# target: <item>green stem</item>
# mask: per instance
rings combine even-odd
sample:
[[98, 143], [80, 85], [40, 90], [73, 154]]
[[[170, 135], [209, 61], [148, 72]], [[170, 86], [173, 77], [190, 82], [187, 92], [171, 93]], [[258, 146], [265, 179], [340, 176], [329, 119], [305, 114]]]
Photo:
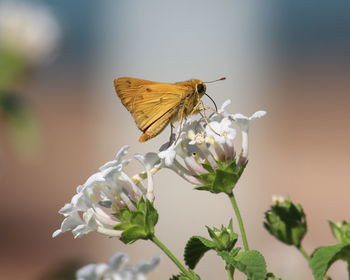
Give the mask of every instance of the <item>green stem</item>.
[[150, 238], [153, 243], [154, 243], [170, 258], [181, 271], [181, 272], [187, 276], [191, 279], [192, 279], [192, 277], [188, 271], [181, 263], [172, 253], [156, 236], [152, 236], [154, 237]]
[[244, 248], [245, 251], [249, 251], [249, 247], [245, 231], [243, 222], [235, 197], [233, 193], [232, 192], [229, 196], [229, 197], [235, 213], [239, 226]]
[[349, 280], [350, 278], [350, 263], [348, 260], [347, 264], [348, 278]]
[[229, 268], [226, 268], [227, 273], [228, 277], [229, 280], [234, 280], [234, 270]]
[[299, 252], [302, 254], [309, 264], [310, 264], [311, 259], [310, 257], [304, 248], [300, 245], [298, 248]]

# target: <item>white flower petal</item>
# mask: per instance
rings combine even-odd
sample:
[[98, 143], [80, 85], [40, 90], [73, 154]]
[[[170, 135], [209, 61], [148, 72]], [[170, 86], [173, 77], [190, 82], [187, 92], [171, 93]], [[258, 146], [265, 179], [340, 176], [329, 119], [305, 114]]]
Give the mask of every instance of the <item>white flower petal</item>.
[[81, 268], [76, 272], [76, 276], [77, 280], [136, 280], [146, 279], [145, 275], [153, 270], [158, 265], [159, 261], [159, 257], [155, 257], [150, 261], [142, 261], [134, 266], [130, 266], [122, 267], [127, 260], [127, 256], [123, 253], [118, 253], [111, 257], [108, 264], [90, 264], [85, 266]]
[[96, 264], [89, 264], [85, 266], [80, 268], [76, 273], [77, 280], [95, 280], [99, 278], [97, 278], [96, 269]]
[[176, 156], [176, 152], [173, 146], [164, 151], [159, 152], [158, 154], [159, 158], [163, 159], [166, 166], [170, 166], [172, 165], [174, 161]]
[[219, 110], [219, 113], [224, 112], [226, 107], [231, 104], [231, 100], [229, 99], [227, 99], [221, 106]]
[[266, 115], [267, 113], [268, 112], [264, 111], [260, 110], [262, 111], [258, 111], [253, 114], [249, 119], [252, 119], [250, 120], [260, 118]]
[[108, 263], [112, 271], [118, 271], [121, 266], [128, 261], [128, 258], [126, 254], [122, 252], [119, 252], [115, 254], [110, 258]]
[[102, 171], [108, 168], [113, 167], [120, 165], [121, 165], [121, 168], [123, 168], [131, 161], [129, 160], [123, 160], [123, 158], [128, 152], [129, 146], [125, 145], [118, 151], [115, 157], [115, 160], [110, 161], [106, 163], [99, 168], [100, 171]]
[[160, 161], [160, 158], [157, 153], [149, 152], [144, 155], [137, 153], [134, 156], [140, 163], [144, 165], [147, 170], [149, 170], [153, 168], [156, 163]]
[[145, 261], [139, 262], [136, 266], [136, 273], [141, 274], [145, 274], [149, 273], [149, 272], [154, 270], [154, 268], [158, 265], [160, 261], [160, 257], [155, 257], [150, 261]]

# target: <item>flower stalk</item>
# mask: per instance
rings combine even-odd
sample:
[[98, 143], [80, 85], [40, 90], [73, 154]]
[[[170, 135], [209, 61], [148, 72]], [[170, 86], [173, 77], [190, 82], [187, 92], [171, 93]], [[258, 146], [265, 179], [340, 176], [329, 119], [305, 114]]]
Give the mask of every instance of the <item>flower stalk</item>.
[[226, 268], [228, 279], [229, 280], [234, 280], [234, 271], [232, 269], [228, 268]]
[[236, 216], [240, 231], [244, 249], [245, 251], [249, 251], [249, 247], [247, 238], [245, 230], [243, 221], [239, 210], [237, 202], [235, 196], [232, 191], [232, 194], [228, 196], [230, 200]]
[[189, 277], [190, 280], [192, 278], [189, 272], [173, 254], [155, 235], [154, 235], [149, 239], [160, 248], [174, 263], [180, 270], [183, 274]]
[[299, 252], [303, 255], [307, 262], [310, 264], [311, 259], [307, 252], [306, 251], [301, 245], [300, 247], [298, 247]]

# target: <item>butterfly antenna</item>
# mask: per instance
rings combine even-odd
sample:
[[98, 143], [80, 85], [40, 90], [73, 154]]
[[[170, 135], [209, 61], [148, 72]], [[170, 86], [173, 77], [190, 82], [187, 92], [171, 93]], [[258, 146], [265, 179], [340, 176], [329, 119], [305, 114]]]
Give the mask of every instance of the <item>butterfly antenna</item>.
[[205, 83], [211, 83], [224, 80], [227, 78], [225, 77], [223, 77], [212, 81], [204, 82]]
[[[217, 112], [218, 110], [217, 106], [215, 102], [209, 95], [205, 93], [205, 94], [213, 103], [215, 107], [215, 111]], [[211, 83], [224, 80], [226, 79], [226, 77], [222, 77], [220, 78], [212, 81], [204, 82], [205, 83]]]
[[214, 100], [206, 93], [205, 94], [213, 103], [215, 107], [215, 111], [217, 112], [218, 110], [217, 106]]

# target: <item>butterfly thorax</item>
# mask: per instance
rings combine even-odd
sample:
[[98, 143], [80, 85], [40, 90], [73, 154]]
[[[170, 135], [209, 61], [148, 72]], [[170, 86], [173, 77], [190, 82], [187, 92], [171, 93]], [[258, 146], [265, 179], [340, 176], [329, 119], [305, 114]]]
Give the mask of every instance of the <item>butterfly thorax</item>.
[[184, 119], [187, 116], [193, 114], [198, 113], [201, 107], [201, 97], [205, 94], [206, 88], [205, 84], [199, 80], [194, 79], [186, 81], [175, 83], [185, 88], [184, 95], [180, 103], [175, 110], [178, 112], [172, 117], [172, 122]]

